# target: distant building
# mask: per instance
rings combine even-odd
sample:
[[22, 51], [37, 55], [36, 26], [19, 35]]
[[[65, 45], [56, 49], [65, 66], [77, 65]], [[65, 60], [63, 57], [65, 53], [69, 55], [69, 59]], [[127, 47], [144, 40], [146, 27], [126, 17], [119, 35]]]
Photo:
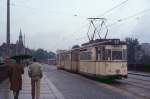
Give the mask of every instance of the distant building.
[[150, 56], [150, 43], [142, 43], [141, 46], [141, 48], [144, 52], [144, 54]]
[[[29, 52], [30, 50], [27, 48], [25, 48], [23, 41], [22, 31], [20, 29], [20, 33], [19, 38], [16, 42], [16, 44], [10, 44], [10, 50], [9, 50], [10, 52], [10, 56], [21, 54], [24, 54]], [[6, 51], [7, 47], [7, 45], [8, 44], [4, 43], [0, 46], [0, 57], [7, 57], [8, 56], [7, 53], [7, 49]]]

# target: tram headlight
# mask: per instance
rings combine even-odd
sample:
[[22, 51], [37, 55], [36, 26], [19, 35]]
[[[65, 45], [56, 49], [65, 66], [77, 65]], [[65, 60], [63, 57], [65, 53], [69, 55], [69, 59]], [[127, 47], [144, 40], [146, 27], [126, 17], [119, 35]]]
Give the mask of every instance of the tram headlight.
[[121, 67], [122, 68], [124, 68], [125, 67], [123, 63]]
[[118, 68], [116, 71], [117, 74], [121, 72], [120, 71]]

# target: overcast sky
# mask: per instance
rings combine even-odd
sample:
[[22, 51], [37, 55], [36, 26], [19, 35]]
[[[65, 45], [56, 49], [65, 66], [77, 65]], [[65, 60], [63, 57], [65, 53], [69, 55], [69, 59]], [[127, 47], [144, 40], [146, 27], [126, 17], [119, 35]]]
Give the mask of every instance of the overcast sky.
[[[57, 49], [66, 49], [71, 48], [75, 44], [80, 44], [88, 41], [86, 34], [88, 27], [89, 21], [86, 19], [89, 17], [103, 17], [107, 18], [106, 24], [108, 25], [117, 22], [117, 23], [109, 27], [109, 31], [108, 38], [119, 38], [123, 39], [126, 37], [131, 37], [138, 38], [142, 42], [150, 42], [150, 18], [150, 11], [145, 9], [150, 9], [150, 0], [10, 0], [11, 2], [11, 43], [15, 43], [18, 38], [19, 32], [21, 27], [23, 33], [25, 33], [26, 37], [26, 45], [30, 48], [36, 49], [39, 48], [43, 48], [49, 51], [54, 51]], [[6, 41], [6, 0], [0, 0], [0, 44]], [[115, 6], [119, 4], [124, 1], [128, 1], [103, 16], [101, 16], [102, 14]], [[126, 18], [133, 15], [137, 13], [136, 17]], [[125, 18], [128, 19], [121, 22], [116, 21], [121, 20]], [[138, 12], [146, 10], [143, 14]]]

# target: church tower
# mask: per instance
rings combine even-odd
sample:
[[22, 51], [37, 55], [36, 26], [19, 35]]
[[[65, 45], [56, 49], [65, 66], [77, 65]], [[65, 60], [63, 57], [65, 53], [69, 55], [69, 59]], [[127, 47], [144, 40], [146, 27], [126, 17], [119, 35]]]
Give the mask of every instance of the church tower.
[[19, 44], [23, 46], [23, 38], [21, 29], [20, 29], [19, 42]]
[[16, 43], [17, 47], [16, 45], [17, 49], [16, 47], [16, 53], [19, 54], [24, 54], [25, 53], [24, 49], [25, 49], [23, 42], [23, 38], [21, 28], [20, 30], [19, 39]]

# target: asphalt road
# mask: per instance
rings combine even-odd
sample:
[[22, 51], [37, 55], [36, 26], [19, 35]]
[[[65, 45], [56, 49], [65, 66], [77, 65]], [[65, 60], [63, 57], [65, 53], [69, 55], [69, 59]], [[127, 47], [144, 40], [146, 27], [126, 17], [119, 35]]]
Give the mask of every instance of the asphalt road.
[[67, 72], [63, 70], [57, 70], [55, 66], [43, 65], [43, 69], [46, 75], [52, 82], [56, 87], [64, 96], [67, 99], [139, 99], [137, 98], [142, 99], [141, 97], [137, 97], [136, 95], [133, 95], [129, 93], [119, 89], [106, 84], [101, 83], [99, 82], [93, 81], [84, 77], [80, 75]]

